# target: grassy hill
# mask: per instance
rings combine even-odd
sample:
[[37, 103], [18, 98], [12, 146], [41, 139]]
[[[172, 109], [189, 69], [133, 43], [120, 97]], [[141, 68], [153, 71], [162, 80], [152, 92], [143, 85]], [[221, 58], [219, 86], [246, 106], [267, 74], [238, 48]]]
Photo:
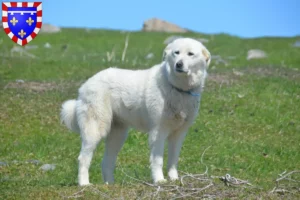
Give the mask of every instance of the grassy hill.
[[[170, 198], [179, 197], [183, 194], [191, 194], [184, 197], [228, 198], [279, 199], [283, 198], [300, 199], [299, 182], [287, 181], [280, 181], [276, 192], [270, 193], [276, 185], [275, 180], [284, 171], [300, 170], [300, 49], [292, 46], [300, 37], [288, 38], [267, 38], [243, 39], [225, 34], [211, 35], [193, 33], [179, 34], [186, 37], [205, 38], [210, 42], [205, 43], [211, 54], [220, 56], [227, 64], [218, 62], [214, 59], [211, 64], [206, 87], [201, 102], [200, 113], [195, 123], [191, 128], [184, 142], [179, 163], [180, 174], [202, 174], [208, 167], [207, 177], [214, 184], [205, 190], [191, 190], [187, 189], [204, 187], [204, 182], [191, 178], [184, 182], [188, 185], [182, 186], [180, 182], [168, 183], [176, 186], [162, 186], [160, 191], [156, 187], [143, 184], [142, 181], [151, 183], [149, 167], [149, 150], [147, 144], [147, 135], [131, 130], [130, 135], [118, 157], [116, 172], [116, 184], [109, 186], [103, 185], [99, 164], [103, 154], [103, 144], [99, 145], [91, 165], [90, 174], [93, 186], [80, 189], [77, 185], [77, 159], [80, 148], [80, 135], [70, 133], [59, 121], [59, 111], [62, 102], [67, 99], [76, 98], [79, 85], [90, 76], [103, 69], [113, 66], [122, 68], [139, 69], [147, 68], [161, 61], [165, 38], [173, 34], [159, 33], [133, 32], [129, 34], [125, 32], [104, 30], [63, 29], [61, 33], [53, 34], [40, 34], [26, 48], [17, 46], [2, 32], [0, 36], [0, 189], [0, 199], [57, 199], [64, 198], [95, 199], [103, 198], [146, 199]], [[227, 186], [216, 177], [227, 174], [248, 181], [255, 187], [245, 188], [243, 184], [235, 187]], [[267, 59], [247, 60], [247, 52], [251, 49], [262, 49], [268, 54]], [[45, 163], [57, 165], [55, 170], [44, 172], [39, 168]], [[124, 41], [129, 36], [129, 44], [123, 62]], [[291, 179], [300, 180], [299, 174], [294, 174]], [[152, 59], [145, 58], [149, 53], [154, 54]], [[44, 48], [45, 43], [49, 43], [52, 48]], [[181, 189], [167, 191], [168, 187]]]

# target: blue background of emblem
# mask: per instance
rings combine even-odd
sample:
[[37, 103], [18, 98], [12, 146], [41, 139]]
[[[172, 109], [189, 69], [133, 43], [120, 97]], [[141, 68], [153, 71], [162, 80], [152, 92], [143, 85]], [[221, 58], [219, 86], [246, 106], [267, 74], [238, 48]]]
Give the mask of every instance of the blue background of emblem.
[[[36, 26], [37, 16], [36, 12], [35, 14], [34, 12], [32, 16], [31, 13], [23, 13], [23, 15], [20, 14], [22, 13], [14, 13], [12, 16], [11, 13], [8, 13], [8, 25], [12, 33], [16, 36], [22, 40], [27, 38], [34, 30]], [[12, 8], [8, 7], [8, 11], [37, 11], [37, 8], [35, 7], [30, 7], [26, 8], [22, 7], [14, 7]], [[23, 38], [18, 34], [21, 30], [22, 28], [26, 34]], [[19, 21], [13, 27], [13, 24], [9, 21], [13, 19], [14, 18]], [[30, 27], [28, 23], [25, 22], [30, 18], [35, 21], [31, 24], [31, 26]]]

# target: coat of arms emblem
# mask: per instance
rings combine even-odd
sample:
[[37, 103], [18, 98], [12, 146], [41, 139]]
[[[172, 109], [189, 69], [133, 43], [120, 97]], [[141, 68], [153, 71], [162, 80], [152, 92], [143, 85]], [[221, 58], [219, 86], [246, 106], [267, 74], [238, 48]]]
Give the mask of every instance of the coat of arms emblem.
[[23, 46], [27, 44], [35, 38], [40, 30], [42, 25], [42, 2], [2, 2], [2, 20], [3, 28], [5, 32], [11, 39], [11, 40], [20, 45]]

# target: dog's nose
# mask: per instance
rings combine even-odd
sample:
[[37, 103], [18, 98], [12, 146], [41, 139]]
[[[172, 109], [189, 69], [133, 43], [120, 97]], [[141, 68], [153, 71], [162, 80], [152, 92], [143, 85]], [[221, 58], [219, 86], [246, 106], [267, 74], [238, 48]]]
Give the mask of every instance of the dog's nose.
[[182, 69], [183, 67], [183, 62], [181, 60], [176, 63], [176, 68], [178, 69]]

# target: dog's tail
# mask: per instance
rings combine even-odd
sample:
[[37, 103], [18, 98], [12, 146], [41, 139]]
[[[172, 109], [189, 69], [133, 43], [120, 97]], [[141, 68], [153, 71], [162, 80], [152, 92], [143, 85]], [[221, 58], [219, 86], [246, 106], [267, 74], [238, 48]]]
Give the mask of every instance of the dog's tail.
[[65, 124], [67, 127], [69, 129], [75, 132], [80, 133], [80, 129], [77, 121], [76, 112], [76, 101], [75, 99], [73, 100], [69, 100], [64, 102], [62, 105], [60, 116], [61, 118], [61, 123]]

